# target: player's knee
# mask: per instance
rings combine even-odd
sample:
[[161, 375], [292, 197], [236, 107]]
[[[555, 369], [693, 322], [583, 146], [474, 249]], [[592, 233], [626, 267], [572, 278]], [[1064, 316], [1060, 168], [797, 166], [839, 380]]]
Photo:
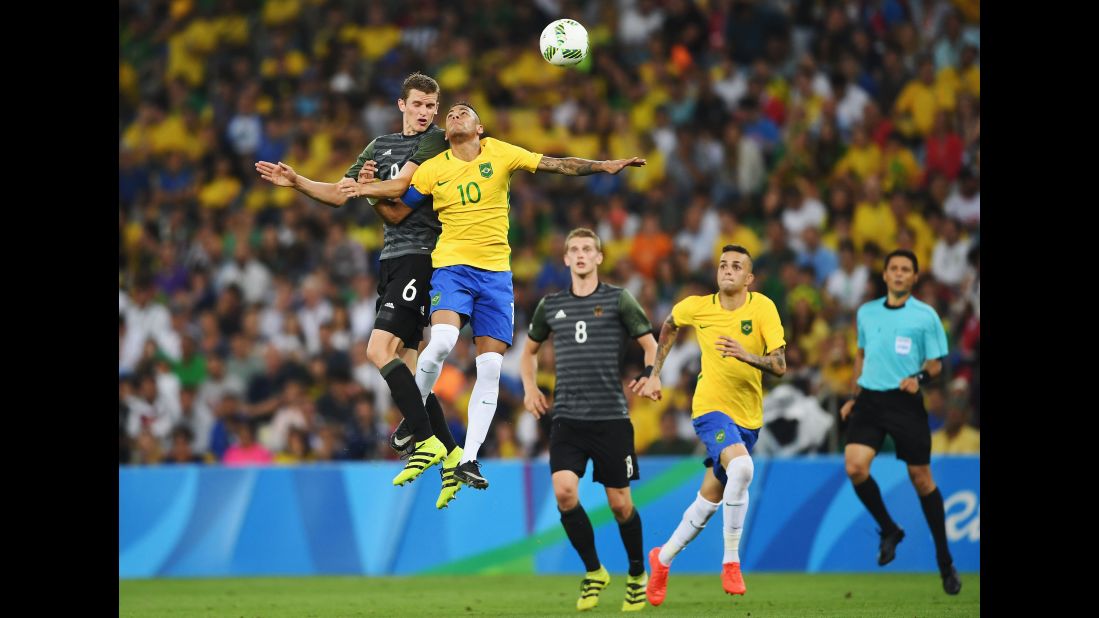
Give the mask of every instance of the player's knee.
[[367, 347], [367, 357], [379, 370], [390, 362], [394, 357], [394, 353], [390, 348], [389, 342], [384, 340], [389, 338], [372, 335], [369, 340]]
[[477, 372], [477, 379], [479, 382], [483, 380], [487, 383], [498, 383], [501, 375], [502, 363], [503, 358], [501, 354], [493, 352], [489, 352], [477, 356], [476, 360]]
[[576, 487], [554, 487], [558, 508], [562, 511], [568, 511], [574, 509], [578, 503], [578, 497]]
[[424, 350], [423, 356], [430, 358], [433, 362], [441, 363], [449, 354], [457, 342], [459, 334], [459, 330], [452, 325], [446, 324], [436, 324], [431, 326], [431, 339], [428, 345]]
[[868, 478], [869, 474], [869, 467], [865, 462], [849, 459], [845, 460], [845, 467], [847, 475], [855, 484], [860, 484]]
[[754, 476], [754, 464], [750, 456], [741, 456], [733, 459], [729, 464], [727, 470], [727, 474], [729, 478], [729, 484], [740, 490], [747, 488], [750, 484]]
[[621, 498], [612, 501], [610, 507], [615, 518], [620, 523], [628, 520], [633, 513], [634, 508], [632, 502], [629, 498]]

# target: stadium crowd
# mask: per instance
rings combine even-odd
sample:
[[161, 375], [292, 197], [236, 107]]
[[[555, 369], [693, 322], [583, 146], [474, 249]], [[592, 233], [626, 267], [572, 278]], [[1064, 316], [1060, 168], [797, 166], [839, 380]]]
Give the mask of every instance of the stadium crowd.
[[[592, 227], [603, 239], [603, 280], [631, 289], [657, 329], [678, 298], [714, 291], [718, 248], [732, 242], [752, 251], [757, 290], [776, 301], [786, 329], [788, 373], [782, 381], [768, 379], [765, 412], [772, 452], [819, 452], [840, 450], [838, 407], [850, 396], [856, 346], [854, 312], [862, 302], [885, 295], [881, 258], [895, 247], [915, 251], [921, 273], [915, 297], [938, 308], [951, 342], [944, 377], [924, 391], [936, 452], [980, 452], [980, 34], [978, 1], [649, 0], [423, 3], [314, 0], [120, 0], [119, 10], [119, 463], [220, 462], [227, 464], [394, 458], [384, 439], [400, 419], [384, 381], [366, 357], [365, 342], [373, 325], [382, 223], [363, 199], [336, 210], [258, 178], [256, 160], [285, 161], [308, 178], [335, 183], [374, 136], [399, 130], [398, 99], [403, 78], [417, 69], [439, 80], [442, 106], [468, 99], [481, 115], [487, 134], [548, 155], [601, 159], [643, 156], [648, 166], [579, 180], [519, 173], [511, 186], [511, 234], [516, 340], [505, 359], [499, 405], [484, 456], [544, 457], [549, 427], [524, 411], [518, 363], [531, 313], [540, 298], [571, 281], [562, 260], [564, 234], [576, 227]], [[691, 453], [690, 398], [699, 368], [694, 337], [686, 335], [667, 358], [661, 402], [630, 397], [639, 454]], [[472, 342], [462, 337], [435, 387], [460, 445], [474, 372]], [[588, 28], [592, 51], [576, 69], [552, 68], [539, 55], [537, 37], [545, 23], [567, 15]], [[639, 372], [642, 352], [635, 344], [625, 357], [623, 377]], [[539, 383], [552, 393], [552, 356], [540, 362]]]

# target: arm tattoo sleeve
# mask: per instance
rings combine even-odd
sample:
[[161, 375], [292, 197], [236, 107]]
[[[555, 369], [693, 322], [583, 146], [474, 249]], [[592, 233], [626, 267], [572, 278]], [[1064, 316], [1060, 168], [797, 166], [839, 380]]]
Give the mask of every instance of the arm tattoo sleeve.
[[547, 171], [565, 175], [578, 176], [590, 175], [600, 171], [594, 168], [598, 162], [590, 160], [572, 157], [564, 158], [556, 158], [543, 156], [537, 168], [540, 171]]

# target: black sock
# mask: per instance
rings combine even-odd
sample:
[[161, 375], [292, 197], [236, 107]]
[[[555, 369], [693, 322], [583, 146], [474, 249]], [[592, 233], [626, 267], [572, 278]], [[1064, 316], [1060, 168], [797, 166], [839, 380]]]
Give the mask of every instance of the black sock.
[[949, 574], [953, 562], [948, 545], [945, 528], [945, 515], [943, 499], [938, 487], [929, 494], [920, 498], [922, 509], [935, 542], [937, 561], [941, 575]]
[[575, 508], [569, 511], [561, 511], [561, 520], [571, 543], [580, 556], [588, 572], [597, 571], [600, 567], [600, 562], [597, 556], [594, 538], [594, 531], [590, 521], [582, 505], [578, 504]]
[[432, 434], [432, 427], [430, 423], [414, 377], [401, 359], [394, 359], [382, 368], [380, 372], [390, 388], [392, 396], [413, 434], [416, 442], [428, 439]]
[[630, 576], [639, 576], [645, 572], [643, 551], [642, 524], [638, 510], [634, 508], [631, 518], [624, 522], [619, 522], [619, 530], [628, 558]]
[[880, 489], [872, 477], [868, 476], [865, 482], [853, 486], [858, 497], [877, 522], [883, 534], [889, 534], [896, 531], [898, 527], [888, 514], [880, 493]]
[[433, 433], [442, 442], [448, 453], [452, 452], [456, 446], [456, 442], [450, 430], [440, 404], [434, 393], [430, 393], [426, 402], [426, 411]]

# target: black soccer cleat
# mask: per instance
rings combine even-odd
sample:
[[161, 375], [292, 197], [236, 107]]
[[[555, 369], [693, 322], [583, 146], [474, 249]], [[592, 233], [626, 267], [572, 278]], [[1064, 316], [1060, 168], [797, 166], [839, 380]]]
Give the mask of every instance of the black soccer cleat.
[[905, 535], [904, 530], [898, 527], [894, 532], [886, 534], [881, 534], [878, 557], [878, 565], [883, 566], [893, 561], [895, 557], [896, 547], [903, 539]]
[[479, 461], [473, 460], [459, 465], [454, 472], [454, 477], [459, 481], [476, 489], [487, 489], [489, 482], [481, 475]]
[[398, 454], [401, 459], [406, 459], [411, 455], [415, 448], [415, 442], [413, 438], [413, 434], [406, 421], [402, 419], [396, 428], [390, 435], [388, 441], [389, 446]]
[[961, 591], [962, 583], [955, 568], [951, 566], [948, 574], [942, 575], [943, 588], [946, 593], [950, 595], [956, 595]]

